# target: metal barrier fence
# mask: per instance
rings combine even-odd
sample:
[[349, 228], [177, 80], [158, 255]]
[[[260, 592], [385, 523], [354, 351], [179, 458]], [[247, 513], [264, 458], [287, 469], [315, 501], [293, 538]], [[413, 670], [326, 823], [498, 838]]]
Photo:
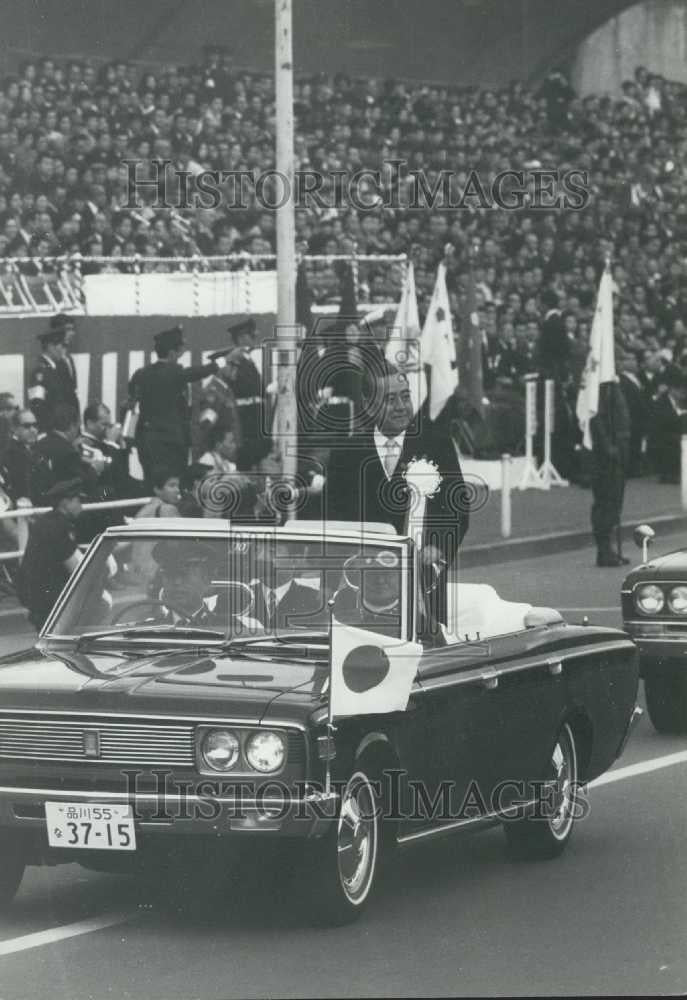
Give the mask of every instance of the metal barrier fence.
[[[83, 503], [83, 511], [97, 511], [119, 509], [129, 509], [140, 508], [153, 498], [147, 497], [129, 499], [89, 503]], [[0, 512], [0, 521], [19, 521], [47, 513], [53, 508], [49, 507], [23, 507]], [[0, 562], [12, 561], [23, 557], [24, 548], [10, 552], [0, 552]]]

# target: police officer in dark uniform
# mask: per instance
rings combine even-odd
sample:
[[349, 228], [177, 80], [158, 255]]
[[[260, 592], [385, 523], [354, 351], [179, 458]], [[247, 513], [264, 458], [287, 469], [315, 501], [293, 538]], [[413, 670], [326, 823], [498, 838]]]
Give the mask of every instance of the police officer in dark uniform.
[[629, 411], [620, 385], [615, 381], [600, 384], [598, 411], [591, 421], [592, 453], [591, 484], [593, 497], [591, 514], [592, 528], [597, 546], [597, 567], [615, 567], [627, 564], [629, 560], [623, 557], [618, 543], [617, 551], [612, 546], [611, 537], [614, 530], [620, 543], [620, 523], [629, 453], [629, 446], [631, 429]]
[[70, 351], [70, 346], [75, 334], [75, 324], [73, 318], [64, 313], [59, 313], [51, 318], [50, 323], [50, 329], [56, 331], [61, 331], [64, 335], [65, 350], [63, 358], [59, 362], [65, 369], [69, 377], [76, 387], [77, 381], [77, 376], [75, 364]]
[[179, 476], [187, 466], [190, 441], [190, 409], [187, 390], [190, 383], [198, 381], [218, 371], [219, 367], [214, 360], [203, 366], [182, 367], [178, 361], [185, 348], [182, 328], [178, 326], [155, 335], [154, 341], [158, 360], [134, 373], [130, 382], [129, 391], [131, 398], [140, 405], [135, 439], [139, 457], [148, 483], [155, 468], [163, 464]]
[[248, 471], [269, 453], [271, 446], [270, 436], [266, 430], [264, 410], [263, 383], [262, 376], [250, 354], [256, 346], [255, 339], [256, 324], [252, 317], [227, 327], [236, 347], [229, 355], [221, 377], [232, 387], [239, 425], [240, 443], [237, 461], [239, 470]]
[[80, 561], [81, 555], [77, 547], [76, 522], [81, 510], [82, 481], [78, 478], [57, 483], [48, 491], [46, 498], [53, 507], [52, 511], [38, 518], [31, 526], [28, 542], [21, 564], [18, 591], [21, 601], [29, 609], [29, 619], [37, 630], [41, 629], [67, 580]]
[[75, 371], [66, 364], [66, 334], [64, 328], [50, 329], [38, 336], [43, 350], [40, 360], [32, 372], [27, 391], [29, 405], [36, 417], [41, 431], [45, 432], [51, 427], [55, 408], [59, 404], [67, 404], [79, 413], [79, 402], [77, 394]]

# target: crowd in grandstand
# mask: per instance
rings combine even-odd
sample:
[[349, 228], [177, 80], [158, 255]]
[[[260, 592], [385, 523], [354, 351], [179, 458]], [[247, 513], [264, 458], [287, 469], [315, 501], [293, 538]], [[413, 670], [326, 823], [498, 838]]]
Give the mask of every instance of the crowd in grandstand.
[[[588, 171], [589, 201], [584, 208], [502, 210], [474, 205], [460, 209], [383, 207], [394, 192], [386, 190], [378, 208], [298, 208], [296, 217], [298, 250], [313, 254], [408, 254], [414, 265], [421, 315], [427, 305], [437, 267], [448, 243], [455, 249], [447, 259], [451, 304], [458, 334], [465, 301], [470, 261], [482, 338], [485, 394], [508, 415], [526, 372], [537, 370], [556, 379], [558, 387], [558, 459], [567, 474], [583, 476], [570, 457], [579, 438], [573, 400], [585, 357], [601, 267], [610, 257], [616, 289], [617, 360], [634, 413], [635, 471], [647, 471], [646, 442], [656, 471], [665, 478], [675, 477], [674, 459], [661, 453], [667, 427], [674, 436], [682, 422], [682, 370], [687, 358], [686, 197], [687, 88], [638, 68], [619, 96], [577, 96], [563, 75], [555, 72], [535, 89], [517, 81], [505, 89], [461, 88], [337, 75], [298, 80], [295, 88], [296, 168], [321, 172], [326, 188], [334, 171], [380, 170], [389, 185], [403, 183], [404, 171], [421, 171], [431, 189], [444, 169], [451, 169], [461, 185], [475, 169], [486, 186], [502, 170]], [[143, 258], [144, 270], [165, 266], [144, 261], [150, 257], [274, 253], [276, 216], [246, 190], [249, 205], [156, 208], [154, 190], [143, 191], [138, 209], [122, 209], [129, 197], [127, 160], [139, 160], [138, 177], [155, 176], [153, 161], [171, 160], [170, 170], [250, 170], [260, 174], [274, 166], [275, 103], [273, 77], [236, 69], [229, 54], [210, 47], [196, 66], [143, 69], [123, 61], [105, 65], [48, 58], [28, 63], [4, 81], [0, 98], [0, 255], [6, 257], [72, 255]], [[399, 299], [401, 271], [387, 264], [360, 270], [359, 301], [390, 303]], [[335, 266], [325, 265], [308, 276], [315, 301], [340, 287]], [[564, 337], [547, 344], [545, 321], [552, 306], [560, 309]], [[488, 434], [475, 444], [477, 453], [490, 450]], [[400, 175], [388, 169], [389, 161], [404, 161]], [[127, 270], [116, 262], [89, 266]]]

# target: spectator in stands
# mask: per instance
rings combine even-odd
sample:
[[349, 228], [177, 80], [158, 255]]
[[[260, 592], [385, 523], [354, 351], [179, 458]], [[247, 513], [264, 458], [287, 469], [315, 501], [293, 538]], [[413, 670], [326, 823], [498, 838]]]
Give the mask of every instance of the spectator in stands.
[[2, 462], [3, 456], [11, 440], [13, 421], [17, 411], [17, 406], [15, 398], [13, 394], [9, 392], [2, 392], [0, 395], [0, 465]]
[[232, 428], [217, 424], [210, 433], [209, 444], [209, 450], [199, 458], [198, 462], [218, 473], [235, 473], [237, 469], [236, 461], [238, 450], [235, 432]]
[[[136, 519], [180, 517], [178, 506], [181, 499], [180, 479], [175, 470], [159, 465], [152, 471], [151, 480], [154, 497], [136, 513]], [[152, 582], [157, 571], [157, 565], [152, 556], [153, 543], [141, 541], [133, 544], [128, 562], [130, 571], [148, 587]]]
[[138, 518], [162, 518], [178, 516], [178, 505], [180, 498], [180, 479], [171, 468], [159, 466], [153, 470], [151, 479], [154, 496], [150, 501], [140, 508], [136, 516]]
[[35, 506], [47, 487], [46, 479], [51, 475], [44, 465], [41, 473], [41, 465], [36, 447], [38, 436], [38, 425], [34, 413], [29, 408], [14, 412], [12, 423], [12, 435], [0, 464], [4, 470], [4, 478], [11, 498], [15, 506]]
[[37, 451], [48, 471], [44, 488], [47, 492], [56, 483], [78, 479], [82, 480], [82, 489], [91, 494], [97, 489], [98, 480], [105, 468], [102, 458], [82, 453], [79, 447], [81, 431], [78, 411], [66, 403], [59, 403], [54, 408], [51, 427], [38, 442]]

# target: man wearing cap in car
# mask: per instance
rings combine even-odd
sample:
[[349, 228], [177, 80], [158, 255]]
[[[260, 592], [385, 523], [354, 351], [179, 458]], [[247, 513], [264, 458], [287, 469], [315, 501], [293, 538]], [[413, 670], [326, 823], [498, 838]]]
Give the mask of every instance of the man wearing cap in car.
[[180, 476], [187, 465], [190, 442], [190, 409], [187, 392], [188, 385], [218, 371], [219, 367], [215, 360], [200, 366], [183, 367], [178, 361], [185, 349], [181, 325], [157, 334], [154, 339], [158, 360], [136, 371], [130, 380], [129, 391], [131, 399], [137, 401], [140, 409], [135, 438], [141, 464], [148, 483], [155, 467], [165, 465]]
[[251, 317], [227, 328], [236, 347], [229, 354], [221, 377], [232, 388], [239, 423], [240, 441], [237, 465], [241, 471], [250, 470], [269, 453], [271, 445], [270, 438], [266, 432], [263, 409], [263, 392], [262, 375], [256, 363], [255, 320]]
[[[362, 554], [351, 557], [344, 566], [344, 585], [335, 593], [333, 613], [335, 618], [342, 623], [369, 630], [394, 638], [400, 638], [402, 621], [400, 560], [397, 553], [391, 550], [382, 550], [373, 554]], [[443, 646], [447, 643], [444, 631], [437, 623], [431, 608], [427, 606], [418, 623], [418, 633], [421, 641], [427, 646]]]
[[44, 432], [50, 429], [55, 407], [60, 403], [69, 405], [79, 413], [79, 402], [76, 390], [76, 377], [72, 367], [67, 364], [66, 331], [64, 327], [51, 328], [38, 336], [42, 346], [42, 356], [32, 372], [27, 390], [29, 405], [37, 419], [40, 430]]
[[81, 512], [82, 480], [75, 478], [54, 484], [46, 494], [46, 499], [53, 509], [32, 523], [26, 549], [21, 564], [18, 590], [21, 601], [29, 609], [29, 620], [40, 631], [63, 587], [82, 558], [77, 545], [77, 536], [75, 524]]
[[248, 630], [259, 633], [263, 631], [259, 623], [247, 615], [252, 598], [249, 588], [240, 584], [230, 588], [219, 581], [213, 586], [213, 575], [227, 575], [218, 566], [218, 553], [213, 546], [200, 542], [170, 539], [157, 542], [151, 553], [160, 568], [160, 575], [156, 583], [155, 598], [160, 601], [165, 619], [177, 624], [218, 629], [224, 631], [231, 627], [232, 633]]

